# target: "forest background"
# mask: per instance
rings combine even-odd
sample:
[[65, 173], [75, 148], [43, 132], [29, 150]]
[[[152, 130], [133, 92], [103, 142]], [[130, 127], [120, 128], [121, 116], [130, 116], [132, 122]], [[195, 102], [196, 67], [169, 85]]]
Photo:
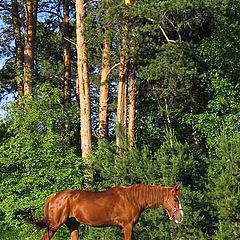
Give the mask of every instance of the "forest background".
[[[0, 3], [0, 57], [6, 61], [0, 72], [0, 86], [1, 100], [6, 96], [16, 96], [13, 101], [5, 106], [5, 112], [0, 121], [0, 239], [40, 239], [42, 232], [34, 229], [30, 221], [41, 218], [44, 201], [51, 193], [69, 188], [85, 188], [99, 190], [121, 184], [125, 185], [137, 183], [165, 185], [180, 183], [183, 194], [182, 201], [186, 218], [181, 226], [173, 224], [162, 209], [144, 211], [134, 230], [136, 239], [238, 239], [240, 218], [239, 160], [240, 152], [240, 25], [240, 1], [236, 0], [155, 0], [106, 0], [90, 1], [52, 0], [48, 1], [24, 0], [5, 0]], [[122, 239], [120, 229], [80, 226], [80, 239]], [[63, 227], [53, 239], [67, 238], [68, 231]]]

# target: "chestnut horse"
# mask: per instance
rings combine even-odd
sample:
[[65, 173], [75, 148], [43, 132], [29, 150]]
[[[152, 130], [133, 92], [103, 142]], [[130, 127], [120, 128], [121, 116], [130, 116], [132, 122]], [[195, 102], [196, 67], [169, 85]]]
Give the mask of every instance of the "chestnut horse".
[[142, 211], [147, 208], [157, 207], [157, 206], [162, 205], [166, 210], [170, 218], [173, 219], [177, 223], [181, 223], [183, 220], [183, 210], [179, 201], [180, 191], [179, 186], [171, 187], [166, 187], [142, 185], [138, 185], [126, 186], [119, 186], [103, 191], [67, 190], [55, 193], [50, 196], [45, 204], [44, 211], [44, 217], [42, 221], [35, 223], [39, 226], [48, 228], [44, 234], [43, 240], [50, 240], [59, 227], [64, 224], [69, 228], [71, 240], [78, 240], [78, 228], [80, 223], [92, 226], [120, 226], [123, 230], [125, 240], [131, 240], [132, 236], [133, 226], [138, 220]]

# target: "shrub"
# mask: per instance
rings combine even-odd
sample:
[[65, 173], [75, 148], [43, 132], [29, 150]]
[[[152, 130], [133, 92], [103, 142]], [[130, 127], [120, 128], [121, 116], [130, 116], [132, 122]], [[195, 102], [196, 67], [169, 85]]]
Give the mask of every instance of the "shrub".
[[[10, 115], [5, 120], [5, 126], [7, 126], [8, 138], [1, 142], [0, 149], [0, 210], [1, 220], [0, 222], [1, 228], [16, 229], [20, 232], [26, 233], [31, 226], [26, 222], [33, 220], [31, 218], [40, 218], [42, 215], [43, 205], [46, 198], [53, 192], [68, 188], [79, 187], [84, 177], [82, 169], [82, 162], [75, 152], [67, 143], [68, 137], [62, 133], [61, 125], [66, 116], [65, 115], [61, 103], [61, 96], [57, 90], [47, 85], [39, 87], [35, 98], [29, 102], [27, 108], [23, 111], [19, 111], [18, 107], [13, 107]], [[23, 236], [29, 235], [29, 232]]]

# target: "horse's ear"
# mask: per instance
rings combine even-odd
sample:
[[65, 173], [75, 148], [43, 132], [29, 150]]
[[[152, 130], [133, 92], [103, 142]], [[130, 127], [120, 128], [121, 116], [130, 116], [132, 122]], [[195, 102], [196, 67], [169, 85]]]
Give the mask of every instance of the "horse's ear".
[[174, 188], [175, 191], [179, 191], [180, 189], [180, 185], [177, 183]]
[[177, 196], [182, 196], [182, 194], [180, 190], [180, 185], [178, 183], [174, 186], [173, 190]]

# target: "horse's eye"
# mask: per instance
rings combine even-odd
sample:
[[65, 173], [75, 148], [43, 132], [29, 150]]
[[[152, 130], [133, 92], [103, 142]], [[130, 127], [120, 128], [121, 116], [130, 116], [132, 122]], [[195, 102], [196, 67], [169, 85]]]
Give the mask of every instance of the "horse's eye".
[[174, 209], [173, 209], [175, 213], [177, 211], [175, 207]]

